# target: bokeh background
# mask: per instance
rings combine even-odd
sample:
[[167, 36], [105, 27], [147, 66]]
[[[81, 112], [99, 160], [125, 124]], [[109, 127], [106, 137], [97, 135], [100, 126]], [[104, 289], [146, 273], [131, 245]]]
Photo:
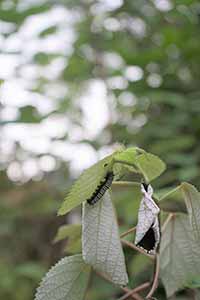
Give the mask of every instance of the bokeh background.
[[[63, 243], [53, 244], [52, 241], [59, 226], [65, 223], [80, 223], [80, 207], [64, 217], [56, 217], [56, 212], [73, 180], [86, 168], [115, 149], [119, 143], [138, 146], [161, 157], [168, 165], [167, 171], [152, 184], [157, 188], [173, 187], [182, 181], [189, 181], [199, 188], [200, 176], [199, 164], [200, 160], [200, 2], [193, 0], [134, 0], [67, 0], [63, 1], [43, 0], [1, 0], [0, 5], [0, 299], [15, 300], [30, 300], [34, 298], [35, 289], [44, 273], [63, 255]], [[87, 299], [100, 300], [112, 298], [120, 291], [94, 275]], [[133, 222], [130, 200], [123, 193], [119, 194], [115, 204], [118, 208], [120, 225], [131, 227]], [[134, 263], [132, 256], [132, 252], [128, 253], [129, 272], [133, 275], [133, 286], [148, 277], [144, 271], [148, 262], [143, 257], [137, 256]], [[161, 286], [159, 299], [166, 299]]]

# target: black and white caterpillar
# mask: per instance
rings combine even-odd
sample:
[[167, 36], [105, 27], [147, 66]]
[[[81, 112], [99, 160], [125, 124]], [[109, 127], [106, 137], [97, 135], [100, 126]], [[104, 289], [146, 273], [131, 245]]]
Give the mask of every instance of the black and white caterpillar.
[[100, 182], [100, 184], [96, 189], [94, 193], [92, 194], [91, 198], [87, 200], [87, 203], [91, 205], [95, 205], [94, 204], [99, 201], [98, 200], [102, 198], [102, 197], [105, 193], [107, 189], [111, 186], [114, 176], [113, 172], [108, 172], [104, 179]]

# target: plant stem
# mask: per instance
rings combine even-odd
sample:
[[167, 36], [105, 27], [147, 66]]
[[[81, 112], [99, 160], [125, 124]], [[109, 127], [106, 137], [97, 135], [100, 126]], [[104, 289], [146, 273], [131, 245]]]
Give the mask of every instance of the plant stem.
[[134, 227], [130, 229], [120, 235], [120, 238], [122, 238], [135, 231], [136, 229], [136, 227]]
[[156, 257], [156, 266], [154, 276], [153, 283], [151, 289], [146, 297], [146, 299], [151, 299], [151, 298], [153, 295], [158, 285], [159, 271], [160, 266], [159, 259], [159, 255], [157, 252]]
[[113, 181], [112, 184], [114, 186], [121, 186], [125, 187], [129, 186], [132, 187], [130, 186], [136, 187], [134, 186], [140, 187], [140, 183], [136, 182], [126, 181]]
[[133, 294], [136, 293], [140, 292], [145, 289], [149, 287], [151, 285], [149, 284], [151, 283], [148, 282], [144, 283], [140, 285], [132, 290], [131, 290], [117, 300], [124, 300], [126, 299]]
[[163, 233], [166, 229], [167, 226], [169, 222], [172, 218], [174, 215], [174, 213], [170, 213], [166, 219], [162, 226], [161, 232]]
[[154, 255], [150, 255], [145, 252], [145, 251], [138, 247], [134, 245], [134, 244], [122, 239], [121, 241], [123, 245], [125, 245], [141, 253], [142, 254], [143, 254], [153, 260], [155, 259], [155, 256]]
[[125, 287], [120, 288], [127, 294], [123, 295], [124, 296], [128, 294], [130, 295], [127, 297], [130, 297], [135, 300], [144, 300], [144, 299], [140, 297], [140, 295], [135, 292], [134, 292], [131, 290]]
[[133, 168], [134, 168], [134, 172], [138, 173], [138, 169], [135, 168], [137, 167], [133, 164], [123, 160], [114, 160], [114, 163], [118, 163], [130, 166]]

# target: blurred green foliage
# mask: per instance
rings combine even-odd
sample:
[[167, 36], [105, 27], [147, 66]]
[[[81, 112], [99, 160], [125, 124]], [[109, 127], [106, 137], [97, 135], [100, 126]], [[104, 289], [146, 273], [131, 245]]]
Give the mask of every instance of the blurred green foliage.
[[[109, 1], [78, 0], [74, 1], [51, 1], [1, 0], [0, 5], [0, 26], [1, 54], [7, 56], [17, 55], [19, 63], [15, 70], [15, 76], [20, 79], [24, 67], [31, 66], [35, 68], [36, 74], [32, 85], [28, 85], [27, 90], [34, 94], [34, 99], [47, 94], [56, 86], [52, 99], [55, 108], [49, 112], [41, 113], [34, 101], [17, 107], [16, 117], [11, 120], [0, 119], [0, 129], [2, 133], [12, 124], [31, 125], [40, 125], [51, 116], [65, 116], [72, 126], [62, 136], [52, 136], [54, 142], [76, 142], [71, 132], [72, 128], [84, 129], [84, 110], [77, 104], [77, 100], [89, 86], [94, 84], [96, 80], [104, 82], [108, 96], [109, 120], [104, 128], [93, 138], [82, 136], [77, 143], [91, 146], [96, 151], [118, 142], [128, 145], [136, 145], [159, 156], [166, 162], [168, 169], [153, 185], [159, 189], [169, 188], [178, 184], [182, 181], [188, 181], [199, 187], [200, 175], [199, 167], [200, 159], [200, 54], [200, 2], [195, 0]], [[31, 149], [24, 148], [23, 143], [16, 141], [10, 154], [6, 157], [3, 145], [4, 134], [0, 138], [0, 164], [1, 169], [0, 180], [0, 246], [0, 299], [15, 300], [31, 300], [40, 279], [47, 269], [62, 255], [65, 243], [51, 244], [59, 225], [76, 221], [80, 214], [79, 208], [67, 217], [56, 218], [56, 212], [72, 181], [73, 176], [68, 162], [55, 154], [56, 167], [53, 171], [44, 173], [33, 180], [11, 181], [8, 170], [11, 163], [16, 161], [21, 165], [26, 158], [37, 159], [50, 152], [38, 153]], [[56, 9], [61, 9], [70, 13], [62, 23], [55, 22], [38, 31], [35, 37], [38, 41], [31, 55], [27, 56], [30, 41], [23, 32], [33, 17], [42, 17]], [[113, 192], [120, 223], [123, 229], [132, 226], [136, 221], [134, 193], [127, 191]], [[89, 290], [87, 299], [100, 300], [119, 296], [119, 290], [94, 275], [92, 279], [94, 288]], [[145, 263], [126, 248], [129, 261], [129, 271], [133, 279], [132, 288], [146, 278]], [[44, 69], [56, 63], [61, 58], [61, 71], [51, 79], [51, 71]], [[23, 48], [8, 47], [8, 42], [21, 40], [23, 44]], [[66, 48], [50, 50], [60, 39], [64, 41]], [[74, 43], [70, 44], [71, 37], [68, 31], [70, 15], [73, 21], [72, 27]], [[157, 294], [159, 300], [165, 299], [163, 288], [159, 287]], [[181, 296], [176, 299], [190, 299], [190, 292], [185, 296]], [[7, 79], [2, 76], [0, 80], [2, 88]], [[1, 110], [8, 106], [6, 101], [2, 101]], [[47, 49], [41, 46], [43, 41], [49, 43]], [[64, 86], [67, 92], [60, 93]], [[134, 261], [138, 262], [134, 271]], [[193, 284], [199, 281], [198, 277]]]

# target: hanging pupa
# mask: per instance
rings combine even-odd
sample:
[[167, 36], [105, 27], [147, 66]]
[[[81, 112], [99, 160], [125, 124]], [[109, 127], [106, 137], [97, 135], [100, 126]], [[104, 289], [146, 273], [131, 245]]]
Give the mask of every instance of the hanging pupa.
[[160, 210], [156, 203], [154, 201], [152, 197], [153, 193], [153, 189], [151, 185], [149, 184], [143, 184], [145, 183], [141, 184], [141, 191], [143, 195], [140, 205], [138, 215], [138, 221], [137, 225], [136, 230], [135, 244], [139, 247], [143, 248], [147, 253], [151, 254], [155, 254], [160, 241], [160, 230], [159, 221], [158, 217]]

